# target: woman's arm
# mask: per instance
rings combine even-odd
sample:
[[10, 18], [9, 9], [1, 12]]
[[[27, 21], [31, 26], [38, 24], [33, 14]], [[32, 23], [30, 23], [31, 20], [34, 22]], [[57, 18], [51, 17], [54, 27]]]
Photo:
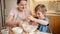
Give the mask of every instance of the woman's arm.
[[6, 19], [6, 23], [4, 23], [8, 26], [12, 26], [16, 24], [12, 21], [13, 17], [14, 16], [8, 16]]
[[14, 10], [11, 10], [8, 15], [5, 22], [6, 25], [9, 26], [15, 25], [15, 22], [14, 24], [13, 19], [15, 12]]

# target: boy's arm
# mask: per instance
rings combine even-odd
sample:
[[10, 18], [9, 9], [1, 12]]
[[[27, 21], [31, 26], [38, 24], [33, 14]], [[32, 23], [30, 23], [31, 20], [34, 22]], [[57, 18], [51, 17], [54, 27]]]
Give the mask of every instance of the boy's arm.
[[34, 18], [33, 18], [31, 15], [30, 20], [34, 21], [43, 25], [47, 25], [48, 23], [48, 19], [46, 17], [46, 20], [42, 20]]

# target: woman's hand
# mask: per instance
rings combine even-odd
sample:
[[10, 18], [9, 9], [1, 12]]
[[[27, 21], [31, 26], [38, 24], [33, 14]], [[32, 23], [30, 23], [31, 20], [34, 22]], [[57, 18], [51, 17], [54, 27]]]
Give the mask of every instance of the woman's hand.
[[30, 22], [30, 17], [29, 15], [26, 19], [27, 22]]

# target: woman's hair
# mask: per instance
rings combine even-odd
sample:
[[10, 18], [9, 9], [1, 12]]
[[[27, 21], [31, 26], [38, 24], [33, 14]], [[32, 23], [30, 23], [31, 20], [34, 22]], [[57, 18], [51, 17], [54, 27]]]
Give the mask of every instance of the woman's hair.
[[35, 8], [35, 13], [39, 10], [43, 13], [44, 13], [48, 10], [46, 10], [45, 5], [41, 4], [38, 4]]
[[18, 4], [22, 1], [28, 1], [26, 0], [17, 0], [17, 4]]

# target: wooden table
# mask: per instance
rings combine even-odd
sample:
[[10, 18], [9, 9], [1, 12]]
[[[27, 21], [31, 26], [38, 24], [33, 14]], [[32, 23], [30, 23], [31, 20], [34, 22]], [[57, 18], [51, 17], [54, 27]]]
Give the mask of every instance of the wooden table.
[[[50, 33], [40, 32], [40, 30], [38, 34], [52, 34]], [[13, 31], [9, 31], [11, 32], [8, 34], [14, 34]], [[27, 34], [29, 33], [23, 32], [23, 34]], [[39, 30], [34, 31], [37, 33], [38, 31]]]
[[[50, 33], [40, 32], [40, 30], [38, 34], [52, 34]], [[10, 34], [14, 34], [14, 32], [10, 30], [9, 33]], [[27, 34], [29, 33], [23, 32], [23, 34]], [[38, 31], [39, 30], [34, 31], [37, 33]], [[1, 33], [0, 32], [0, 34], [1, 34]]]
[[[38, 30], [35, 31], [36, 33], [39, 32], [38, 34], [52, 34], [50, 33], [41, 32]], [[14, 32], [13, 31], [9, 29], [9, 34], [14, 34]], [[23, 34], [27, 34], [29, 33], [23, 32]], [[0, 32], [2, 29], [4, 28], [0, 28]], [[0, 33], [1, 34], [1, 31]]]

